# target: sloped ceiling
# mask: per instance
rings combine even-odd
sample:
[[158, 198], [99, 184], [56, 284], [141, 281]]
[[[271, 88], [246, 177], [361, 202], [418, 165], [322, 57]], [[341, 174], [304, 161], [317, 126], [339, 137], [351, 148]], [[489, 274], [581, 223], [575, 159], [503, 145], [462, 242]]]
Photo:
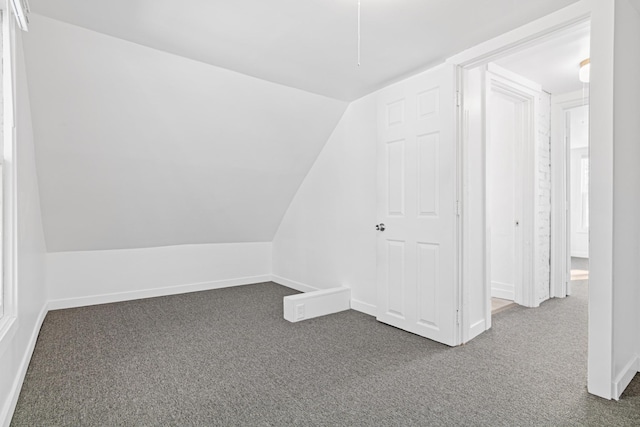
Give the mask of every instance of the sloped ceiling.
[[147, 247], [179, 244], [271, 241], [282, 217], [297, 189], [346, 108], [346, 103], [251, 77], [135, 44], [33, 14], [29, 32], [24, 35], [27, 71], [36, 145], [36, 157], [47, 247], [49, 251], [69, 251]]
[[292, 198], [351, 100], [436, 63], [455, 53], [577, 1], [564, 0], [362, 0], [362, 66], [356, 66], [356, 0], [55, 0], [31, 0], [31, 25], [24, 41], [45, 235], [49, 252], [133, 248], [182, 244], [271, 241]]
[[576, 0], [361, 0], [362, 45], [361, 66], [357, 67], [357, 0], [66, 0], [30, 0], [32, 10], [36, 13], [137, 43], [274, 82], [343, 100], [353, 100], [401, 77], [436, 64], [451, 55], [571, 4]]

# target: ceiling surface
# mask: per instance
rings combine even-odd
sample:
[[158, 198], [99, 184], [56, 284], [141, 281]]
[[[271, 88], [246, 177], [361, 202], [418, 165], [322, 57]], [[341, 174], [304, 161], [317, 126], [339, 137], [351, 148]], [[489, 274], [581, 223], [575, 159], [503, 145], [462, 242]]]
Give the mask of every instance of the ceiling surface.
[[186, 244], [254, 242], [271, 241], [290, 202], [347, 107], [347, 103], [229, 71], [36, 15], [32, 17], [30, 31], [23, 36], [26, 67], [35, 141], [35, 151], [45, 235], [48, 252], [137, 248]]
[[584, 84], [578, 80], [579, 65], [582, 60], [589, 58], [590, 46], [590, 23], [585, 23], [564, 32], [530, 47], [495, 61], [499, 65], [542, 85], [543, 89], [552, 94], [560, 94], [582, 89]]
[[396, 80], [441, 62], [449, 56], [576, 2], [570, 0], [361, 0], [361, 66], [357, 67], [357, 0], [182, 0], [178, 1], [162, 0], [31, 0], [31, 9], [35, 13], [136, 43], [266, 80], [343, 100], [353, 100]]

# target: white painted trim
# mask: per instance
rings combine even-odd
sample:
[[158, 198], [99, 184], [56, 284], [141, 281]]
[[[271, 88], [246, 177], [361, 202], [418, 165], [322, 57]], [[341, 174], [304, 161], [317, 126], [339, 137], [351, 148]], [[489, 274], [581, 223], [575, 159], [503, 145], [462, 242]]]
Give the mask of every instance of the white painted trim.
[[49, 301], [49, 309], [54, 310], [102, 304], [163, 296], [218, 289], [229, 287], [267, 282], [271, 281], [271, 275], [254, 276], [230, 279], [181, 285], [135, 291], [106, 294], [75, 298], [53, 300]]
[[284, 318], [290, 322], [296, 322], [348, 310], [350, 309], [351, 292], [350, 288], [344, 287], [339, 287], [335, 288], [325, 289], [286, 296], [283, 299], [283, 310]]
[[573, 252], [572, 250], [571, 257], [582, 258], [588, 258], [588, 253], [584, 252]]
[[570, 271], [570, 220], [568, 213], [570, 208], [569, 191], [570, 179], [568, 175], [569, 169], [568, 164], [570, 160], [569, 149], [566, 138], [566, 111], [589, 103], [589, 95], [579, 91], [574, 91], [566, 94], [552, 95], [551, 118], [551, 207], [551, 237], [550, 248], [551, 252], [550, 265], [550, 297], [564, 297], [569, 294]]
[[621, 395], [637, 373], [640, 372], [640, 356], [635, 355], [625, 366], [620, 373], [616, 378], [612, 386], [613, 396], [614, 400], [619, 400]]
[[288, 279], [275, 275], [271, 275], [270, 279], [271, 281], [286, 287], [302, 292], [311, 292], [319, 290], [319, 288], [306, 284]]
[[377, 306], [352, 298], [351, 301], [351, 309], [371, 316], [376, 317], [377, 315]]
[[0, 292], [4, 292], [3, 311], [2, 318], [6, 318], [7, 334], [16, 323], [18, 306], [18, 255], [17, 238], [18, 234], [17, 211], [17, 168], [15, 159], [16, 147], [16, 109], [15, 58], [16, 54], [14, 20], [6, 13], [5, 2], [2, 2], [2, 56], [3, 118], [4, 129], [3, 136], [2, 171], [4, 175], [0, 181], [1, 189], [4, 193], [3, 204], [0, 219], [4, 224], [0, 255], [3, 261], [0, 265]]
[[[496, 282], [492, 282], [491, 291], [491, 295], [492, 297], [515, 301], [515, 290], [510, 290], [504, 289], [505, 284], [499, 284], [503, 287], [494, 287]], [[512, 285], [506, 285], [514, 288], [516, 288]]]
[[0, 358], [4, 352], [9, 345], [8, 344], [15, 333], [17, 328], [17, 316], [3, 316], [0, 320]]
[[451, 63], [465, 67], [471, 67], [492, 61], [500, 56], [517, 51], [551, 37], [556, 33], [575, 26], [589, 20], [591, 9], [586, 2], [580, 1], [541, 18], [531, 22], [499, 36], [468, 49], [447, 59], [447, 63]]
[[15, 410], [21, 389], [34, 351], [38, 336], [47, 313], [48, 313], [48, 304], [45, 302], [37, 318], [35, 327], [31, 334], [26, 351], [23, 356], [7, 399], [0, 412], [0, 425], [4, 427], [9, 427], [13, 415]]
[[535, 92], [542, 92], [542, 87], [541, 85], [513, 72], [502, 67], [494, 63], [488, 63], [487, 66], [487, 71], [496, 75], [510, 82], [526, 88]]
[[25, 4], [23, 7], [23, 2], [20, 0], [11, 0], [12, 8], [14, 15], [20, 29], [24, 31], [28, 31], [28, 19], [27, 14], [30, 8]]
[[474, 338], [482, 333], [488, 329], [486, 324], [486, 320], [485, 319], [481, 319], [475, 323], [470, 326], [469, 330], [468, 341]]

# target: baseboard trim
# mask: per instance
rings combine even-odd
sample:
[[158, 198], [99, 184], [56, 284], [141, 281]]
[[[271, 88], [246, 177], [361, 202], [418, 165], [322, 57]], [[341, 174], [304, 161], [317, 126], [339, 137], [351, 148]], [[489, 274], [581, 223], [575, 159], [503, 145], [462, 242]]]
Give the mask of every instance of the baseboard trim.
[[29, 339], [26, 351], [22, 358], [18, 371], [13, 383], [8, 397], [0, 414], [0, 424], [4, 427], [9, 427], [16, 407], [22, 386], [34, 351], [38, 336], [47, 313], [48, 313], [48, 303], [45, 302], [39, 314], [34, 328]]
[[368, 315], [375, 317], [377, 316], [377, 306], [355, 299], [351, 299], [351, 309], [355, 310]]
[[288, 279], [276, 275], [272, 275], [270, 280], [280, 285], [302, 292], [312, 292], [320, 290], [319, 288], [299, 282]]
[[49, 301], [49, 310], [55, 310], [110, 303], [165, 296], [201, 291], [211, 290], [271, 281], [271, 275], [260, 275], [247, 277], [189, 284], [135, 291], [105, 294], [83, 297], [53, 300]]
[[493, 297], [510, 300], [515, 301], [515, 290], [513, 285], [506, 284], [499, 282], [491, 282], [491, 297]]
[[618, 400], [624, 391], [637, 373], [640, 372], [640, 356], [636, 355], [628, 362], [614, 381], [612, 389], [612, 394], [614, 399]]

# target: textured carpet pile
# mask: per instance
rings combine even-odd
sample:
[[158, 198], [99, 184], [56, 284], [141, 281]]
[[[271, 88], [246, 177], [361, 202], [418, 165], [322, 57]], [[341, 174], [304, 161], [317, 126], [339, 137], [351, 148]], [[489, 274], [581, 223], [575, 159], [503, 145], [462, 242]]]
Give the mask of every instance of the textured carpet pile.
[[277, 426], [534, 425], [640, 425], [640, 379], [636, 377], [619, 402], [605, 401], [586, 392], [587, 307], [586, 283], [573, 284], [574, 296], [546, 302], [538, 309], [515, 307], [494, 316], [492, 329], [462, 347], [450, 348], [377, 322], [374, 318], [351, 310], [294, 324], [282, 319], [282, 297], [296, 292], [272, 283], [210, 291], [50, 312], [44, 322], [11, 425], [16, 426], [145, 426], [166, 425]]

